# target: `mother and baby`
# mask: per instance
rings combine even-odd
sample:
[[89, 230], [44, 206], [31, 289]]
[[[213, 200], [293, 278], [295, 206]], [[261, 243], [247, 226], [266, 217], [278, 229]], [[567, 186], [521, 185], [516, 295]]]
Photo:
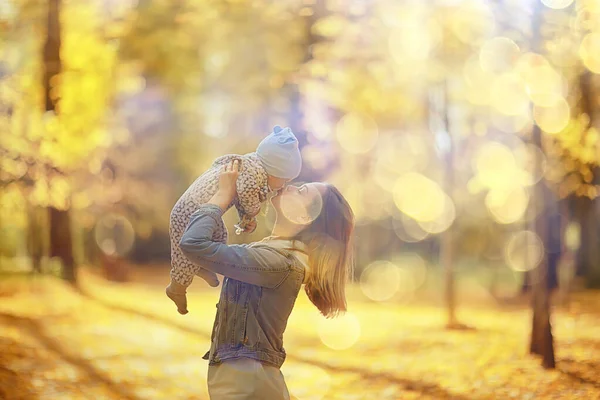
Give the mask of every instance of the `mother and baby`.
[[[209, 360], [208, 389], [211, 400], [265, 399], [269, 400], [290, 399], [280, 368], [286, 356], [283, 346], [283, 334], [302, 285], [310, 300], [325, 317], [333, 317], [346, 310], [345, 283], [352, 275], [352, 260], [351, 241], [354, 225], [353, 211], [336, 187], [326, 183], [309, 183], [299, 186], [286, 185], [299, 175], [302, 163], [297, 139], [289, 128], [276, 127], [260, 144], [255, 152], [244, 155], [228, 155], [218, 158], [209, 169], [197, 179], [177, 202], [171, 214], [170, 225], [171, 249], [171, 281], [165, 293], [176, 304], [180, 314], [187, 314], [186, 289], [196, 274], [213, 286], [219, 285], [216, 273], [224, 277], [212, 332], [210, 349], [203, 358]], [[226, 245], [227, 233], [222, 216], [233, 204], [241, 217], [235, 233], [251, 232], [257, 227], [255, 217], [268, 199], [276, 212], [272, 234], [258, 242], [240, 245]]]

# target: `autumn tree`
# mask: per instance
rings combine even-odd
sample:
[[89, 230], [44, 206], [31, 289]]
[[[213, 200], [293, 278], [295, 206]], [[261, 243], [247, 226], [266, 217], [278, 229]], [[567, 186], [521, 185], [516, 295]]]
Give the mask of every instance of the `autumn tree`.
[[[559, 106], [542, 109], [538, 114], [543, 130], [547, 132], [543, 141], [549, 161], [549, 170], [546, 175], [548, 182], [561, 199], [566, 199], [571, 205], [570, 220], [577, 229], [579, 246], [576, 259], [576, 274], [585, 278], [589, 285], [598, 285], [600, 273], [600, 252], [595, 244], [598, 240], [598, 227], [596, 207], [600, 190], [599, 180], [600, 176], [600, 135], [598, 131], [598, 112], [593, 101], [594, 95], [599, 92], [597, 74], [600, 70], [600, 66], [597, 60], [595, 46], [600, 18], [600, 9], [596, 2], [579, 1], [567, 8], [556, 10], [547, 10], [540, 34], [543, 45], [540, 51], [545, 53], [552, 64], [563, 76], [563, 84], [569, 85], [569, 95]], [[547, 76], [548, 86], [560, 84], [551, 76]]]
[[[3, 185], [22, 194], [25, 204], [47, 209], [49, 232], [49, 255], [61, 260], [63, 277], [72, 283], [76, 283], [76, 261], [73, 251], [73, 226], [77, 225], [70, 211], [86, 200], [77, 195], [75, 173], [85, 170], [103, 158], [103, 151], [110, 142], [110, 136], [106, 129], [106, 112], [112, 93], [111, 75], [114, 57], [114, 46], [104, 40], [102, 26], [103, 14], [96, 14], [98, 3], [72, 4], [53, 0], [46, 3], [34, 2], [19, 2], [12, 5], [14, 13], [13, 28], [24, 34], [14, 44], [21, 43], [23, 56], [28, 60], [11, 68], [7, 85], [12, 85], [12, 91], [8, 91], [12, 105], [8, 118], [10, 128], [2, 138], [0, 155], [4, 165], [13, 165], [2, 175]], [[28, 21], [36, 27], [30, 30], [22, 30], [26, 24], [21, 21]], [[43, 230], [43, 225], [35, 228]]]

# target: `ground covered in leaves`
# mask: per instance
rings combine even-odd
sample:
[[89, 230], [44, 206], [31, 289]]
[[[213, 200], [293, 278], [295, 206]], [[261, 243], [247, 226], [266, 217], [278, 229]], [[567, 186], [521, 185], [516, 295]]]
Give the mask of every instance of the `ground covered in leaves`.
[[[350, 314], [341, 320], [325, 321], [302, 294], [288, 324], [285, 340], [288, 357], [282, 369], [291, 393], [297, 399], [573, 399], [600, 399], [600, 293], [582, 293], [574, 296], [569, 309], [555, 309], [553, 324], [556, 343], [557, 369], [552, 371], [541, 369], [539, 360], [526, 354], [531, 313], [522, 306], [500, 307], [483, 301], [475, 305], [461, 304], [460, 319], [475, 329], [448, 331], [444, 329], [445, 316], [442, 307], [416, 301], [375, 303], [364, 297], [358, 288], [350, 288]], [[75, 290], [52, 278], [3, 278], [0, 282], [0, 399], [208, 399], [206, 384], [207, 362], [200, 358], [208, 348], [218, 291], [195, 283], [189, 297], [190, 314], [180, 317], [164, 294], [162, 286], [150, 283], [124, 284], [109, 283], [90, 274], [83, 274], [81, 290]]]

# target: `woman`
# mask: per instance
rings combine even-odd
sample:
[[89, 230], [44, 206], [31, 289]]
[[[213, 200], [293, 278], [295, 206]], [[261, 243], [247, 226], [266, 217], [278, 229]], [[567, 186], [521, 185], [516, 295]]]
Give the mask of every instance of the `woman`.
[[180, 242], [181, 251], [192, 261], [225, 277], [222, 287], [211, 338], [211, 347], [204, 358], [209, 360], [208, 387], [211, 399], [266, 399], [270, 400], [289, 399], [289, 394], [280, 368], [284, 361], [283, 334], [289, 317], [302, 284], [309, 298], [325, 317], [332, 317], [346, 310], [345, 283], [352, 273], [351, 239], [354, 225], [354, 220], [351, 208], [336, 188], [328, 184], [311, 183], [297, 187], [289, 186], [271, 200], [277, 216], [272, 235], [260, 242], [247, 245], [228, 245], [210, 240], [223, 211], [231, 203], [236, 191], [236, 181], [239, 171], [237, 161], [225, 166], [219, 180], [219, 190], [208, 203], [200, 207], [193, 215], [190, 223]]

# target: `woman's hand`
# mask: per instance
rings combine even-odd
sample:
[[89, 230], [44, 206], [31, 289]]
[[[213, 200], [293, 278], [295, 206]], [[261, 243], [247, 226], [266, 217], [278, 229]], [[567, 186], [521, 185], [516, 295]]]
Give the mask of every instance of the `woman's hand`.
[[233, 160], [231, 163], [224, 165], [219, 177], [219, 188], [208, 204], [214, 204], [220, 207], [225, 212], [227, 208], [232, 202], [237, 192], [237, 184], [236, 184], [239, 174], [239, 160]]

